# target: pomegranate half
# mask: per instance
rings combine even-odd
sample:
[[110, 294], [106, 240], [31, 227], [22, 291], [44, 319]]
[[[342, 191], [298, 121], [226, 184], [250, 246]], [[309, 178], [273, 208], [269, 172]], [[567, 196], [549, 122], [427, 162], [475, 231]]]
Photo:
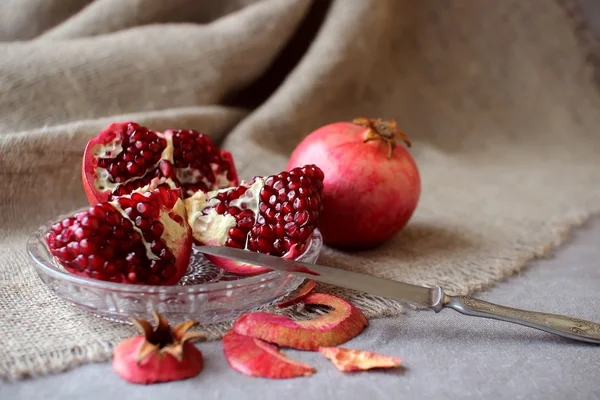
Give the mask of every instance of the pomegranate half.
[[100, 203], [61, 221], [53, 225], [46, 236], [46, 241], [51, 252], [70, 273], [100, 280], [122, 283], [161, 285], [175, 285], [185, 273], [191, 256], [192, 238], [185, 207], [179, 195], [180, 189], [173, 190], [161, 188], [151, 191], [142, 188], [143, 194], [137, 191], [129, 195], [114, 198], [111, 202]]
[[[196, 242], [203, 245], [213, 245], [234, 247], [286, 258], [295, 258], [303, 253], [311, 239], [323, 210], [323, 172], [315, 165], [308, 165], [267, 177], [257, 177], [250, 183], [242, 182], [241, 186], [204, 193], [200, 192], [185, 200], [189, 221]], [[237, 262], [219, 257], [206, 256], [216, 265], [230, 272], [247, 275], [266, 272], [266, 268]]]
[[192, 130], [168, 130], [163, 133], [153, 131], [133, 122], [125, 122], [112, 124], [88, 142], [84, 152], [82, 170], [82, 175], [85, 192], [91, 205], [110, 200], [113, 197], [131, 193], [135, 189], [152, 184], [154, 188], [160, 186], [170, 188], [182, 187], [183, 197], [188, 197], [197, 191], [205, 192], [239, 184], [231, 153], [221, 150], [205, 135]]

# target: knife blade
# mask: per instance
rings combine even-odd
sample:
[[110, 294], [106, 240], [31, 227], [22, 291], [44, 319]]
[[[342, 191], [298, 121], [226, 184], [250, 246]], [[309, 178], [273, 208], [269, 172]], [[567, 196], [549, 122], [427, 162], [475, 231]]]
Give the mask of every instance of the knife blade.
[[391, 280], [380, 278], [370, 275], [314, 264], [277, 257], [235, 248], [220, 246], [200, 246], [196, 249], [202, 253], [226, 258], [241, 262], [289, 273], [306, 278], [313, 279], [320, 282], [390, 298], [424, 307], [433, 307], [439, 299], [439, 288], [429, 288]]
[[516, 309], [466, 296], [448, 296], [439, 285], [431, 288], [380, 278], [370, 275], [314, 264], [272, 256], [240, 249], [221, 246], [199, 246], [198, 250], [202, 253], [246, 263], [288, 273], [333, 285], [356, 290], [429, 308], [437, 313], [446, 308], [452, 309], [464, 315], [492, 319], [521, 325], [576, 340], [600, 345], [600, 324], [567, 316]]

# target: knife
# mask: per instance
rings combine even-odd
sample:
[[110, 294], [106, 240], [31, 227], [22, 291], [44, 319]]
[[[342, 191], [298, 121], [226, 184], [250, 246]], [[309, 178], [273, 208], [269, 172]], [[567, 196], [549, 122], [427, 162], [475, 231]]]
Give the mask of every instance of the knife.
[[260, 266], [329, 284], [372, 294], [428, 308], [437, 313], [446, 308], [450, 308], [464, 315], [487, 318], [518, 324], [577, 340], [591, 343], [600, 344], [600, 324], [566, 316], [517, 309], [495, 304], [466, 296], [448, 296], [441, 287], [425, 287], [381, 278], [366, 274], [277, 257], [235, 248], [220, 246], [199, 246], [198, 251], [202, 253]]

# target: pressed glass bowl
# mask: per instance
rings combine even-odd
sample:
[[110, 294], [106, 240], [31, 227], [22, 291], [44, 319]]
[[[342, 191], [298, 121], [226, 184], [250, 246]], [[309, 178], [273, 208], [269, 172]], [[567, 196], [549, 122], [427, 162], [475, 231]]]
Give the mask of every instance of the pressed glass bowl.
[[[45, 224], [36, 230], [30, 237], [27, 244], [28, 252], [42, 281], [59, 297], [99, 316], [115, 321], [129, 323], [132, 317], [150, 318], [152, 310], [158, 311], [174, 323], [192, 319], [204, 325], [233, 319], [242, 313], [273, 303], [289, 294], [299, 286], [304, 279], [292, 275], [274, 271], [251, 277], [232, 274], [212, 265], [195, 247], [185, 275], [176, 286], [156, 286], [127, 284], [108, 282], [78, 276], [68, 273], [50, 253], [44, 238], [53, 223], [60, 221], [72, 214], [68, 214]], [[311, 242], [304, 253], [297, 259], [310, 263], [315, 263], [322, 248], [322, 238], [319, 231], [315, 230]]]

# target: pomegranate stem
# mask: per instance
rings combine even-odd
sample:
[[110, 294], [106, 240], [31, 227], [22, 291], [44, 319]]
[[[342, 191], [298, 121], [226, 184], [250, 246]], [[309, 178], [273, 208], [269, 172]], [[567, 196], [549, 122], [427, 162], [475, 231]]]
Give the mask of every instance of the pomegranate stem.
[[378, 140], [384, 142], [388, 147], [388, 158], [391, 158], [396, 145], [396, 138], [400, 138], [404, 142], [407, 147], [411, 147], [412, 144], [405, 133], [397, 129], [397, 124], [395, 120], [389, 120], [361, 118], [355, 118], [351, 123], [367, 127], [368, 129], [367, 133], [363, 141], [365, 143], [371, 141]]

